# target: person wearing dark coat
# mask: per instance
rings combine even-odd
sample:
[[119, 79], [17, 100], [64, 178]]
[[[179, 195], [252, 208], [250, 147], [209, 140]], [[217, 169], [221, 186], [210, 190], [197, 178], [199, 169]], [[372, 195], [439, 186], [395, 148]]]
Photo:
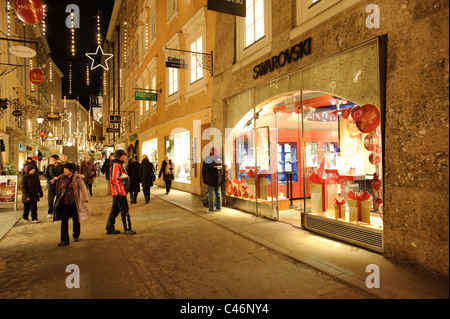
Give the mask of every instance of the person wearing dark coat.
[[221, 189], [223, 184], [224, 186], [226, 172], [225, 171], [225, 166], [220, 156], [218, 156], [217, 150], [213, 148], [210, 152], [210, 155], [204, 159], [202, 167], [202, 174], [203, 182], [207, 185], [208, 195], [209, 196], [208, 201], [209, 212], [214, 212], [214, 193], [216, 196], [216, 210], [221, 212], [222, 204], [222, 196]]
[[147, 155], [143, 155], [143, 159], [140, 166], [140, 178], [146, 203], [149, 203], [150, 199], [150, 187], [152, 187], [154, 182], [156, 178], [155, 171], [153, 164], [149, 160]]
[[168, 156], [165, 156], [164, 161], [162, 162], [158, 177], [161, 178], [161, 174], [162, 175], [166, 185], [166, 194], [169, 194], [171, 188], [172, 180], [174, 179], [174, 175], [173, 173], [174, 167], [171, 160], [170, 160]]
[[110, 182], [109, 183], [110, 177], [110, 168], [114, 159], [114, 155], [112, 152], [109, 156], [109, 158], [106, 158], [101, 170], [102, 173], [105, 174], [105, 177], [108, 182], [107, 183], [107, 195], [111, 195]]
[[39, 176], [39, 172], [36, 161], [33, 160], [32, 157], [28, 157], [26, 162], [24, 163], [23, 168], [23, 172], [22, 170], [23, 175], [27, 174], [25, 172], [25, 167], [28, 165], [33, 165], [35, 167], [35, 171]]
[[47, 181], [48, 195], [48, 218], [53, 217], [53, 206], [55, 195], [55, 189], [57, 177], [64, 173], [63, 166], [59, 161], [59, 155], [52, 155], [50, 159], [50, 163], [47, 167], [45, 171], [44, 176]]
[[84, 160], [79, 167], [79, 174], [84, 176], [84, 179], [83, 179], [87, 189], [88, 189], [91, 196], [92, 196], [92, 185], [96, 176], [97, 176], [95, 166], [91, 161], [89, 156], [85, 156]]
[[37, 207], [37, 203], [43, 195], [43, 191], [40, 182], [36, 169], [34, 165], [28, 164], [30, 165], [26, 165], [23, 171], [25, 175], [21, 179], [20, 187], [22, 192], [22, 201], [24, 205], [23, 217], [24, 221], [29, 222], [29, 214], [31, 209], [32, 222], [38, 223]]
[[136, 204], [138, 193], [139, 195], [140, 189], [140, 165], [136, 156], [135, 158], [131, 158], [128, 165], [126, 169], [128, 173], [130, 180], [129, 192], [130, 194], [130, 204]]

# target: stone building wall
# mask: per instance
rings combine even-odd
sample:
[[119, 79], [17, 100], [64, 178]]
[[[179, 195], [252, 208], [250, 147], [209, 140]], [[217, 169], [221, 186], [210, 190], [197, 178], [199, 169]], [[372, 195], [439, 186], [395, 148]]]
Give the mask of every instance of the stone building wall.
[[[449, 2], [445, 0], [361, 1], [317, 26], [291, 39], [291, 30], [296, 26], [296, 0], [272, 0], [272, 52], [233, 72], [232, 66], [236, 63], [236, 18], [230, 15], [217, 13], [216, 45], [214, 55], [214, 87], [211, 125], [223, 130], [226, 122], [226, 98], [242, 92], [335, 54], [375, 37], [387, 35], [387, 72], [384, 147], [384, 256], [390, 260], [447, 278], [449, 274], [449, 123]], [[312, 36], [312, 54], [255, 80], [253, 76], [253, 66]], [[371, 3], [380, 7], [380, 28], [366, 28], [366, 8]]]

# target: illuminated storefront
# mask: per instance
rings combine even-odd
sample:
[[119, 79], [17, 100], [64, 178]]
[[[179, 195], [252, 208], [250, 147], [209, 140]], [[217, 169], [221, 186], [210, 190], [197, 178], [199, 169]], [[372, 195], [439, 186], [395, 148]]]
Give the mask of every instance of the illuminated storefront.
[[375, 39], [252, 89], [226, 99], [225, 148], [225, 163], [227, 167], [226, 192], [227, 205], [275, 220], [280, 220], [379, 251], [383, 250], [383, 131], [382, 85], [380, 71], [380, 39]]
[[142, 155], [147, 155], [150, 162], [153, 163], [154, 167], [157, 168], [158, 162], [158, 139], [154, 138], [150, 140], [143, 143], [142, 148]]

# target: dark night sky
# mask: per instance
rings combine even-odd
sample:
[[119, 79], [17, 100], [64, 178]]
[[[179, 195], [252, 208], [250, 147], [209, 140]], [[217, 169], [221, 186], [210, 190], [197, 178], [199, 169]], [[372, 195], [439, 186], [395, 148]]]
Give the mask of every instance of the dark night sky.
[[[91, 60], [84, 54], [95, 52], [97, 47], [97, 12], [101, 9], [101, 29], [102, 45], [106, 35], [115, 0], [45, 0], [48, 10], [46, 21], [47, 25], [47, 38], [50, 48], [52, 58], [64, 75], [62, 82], [63, 97], [65, 94], [68, 99], [75, 99], [79, 97], [80, 102], [85, 108], [89, 108], [89, 96], [93, 94], [98, 95], [102, 86], [101, 77], [103, 69], [99, 67], [90, 72], [90, 86], [86, 85], [86, 66], [91, 64]], [[79, 6], [81, 18], [80, 23], [80, 28], [75, 30], [75, 49], [76, 55], [72, 57], [71, 50], [71, 31], [66, 26], [66, 19], [70, 13], [65, 13], [66, 7], [70, 4], [75, 4]], [[72, 95], [69, 95], [69, 62], [72, 62]]]

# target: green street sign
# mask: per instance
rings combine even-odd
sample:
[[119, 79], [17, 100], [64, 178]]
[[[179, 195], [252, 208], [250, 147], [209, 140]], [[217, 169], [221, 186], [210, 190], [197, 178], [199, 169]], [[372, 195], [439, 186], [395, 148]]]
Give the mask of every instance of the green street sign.
[[135, 92], [135, 100], [153, 101], [157, 101], [157, 93], [141, 92]]

